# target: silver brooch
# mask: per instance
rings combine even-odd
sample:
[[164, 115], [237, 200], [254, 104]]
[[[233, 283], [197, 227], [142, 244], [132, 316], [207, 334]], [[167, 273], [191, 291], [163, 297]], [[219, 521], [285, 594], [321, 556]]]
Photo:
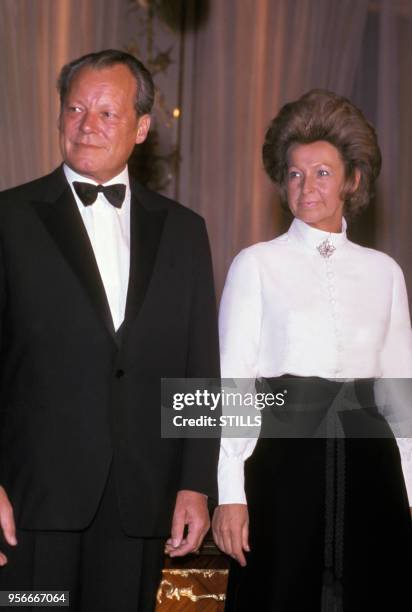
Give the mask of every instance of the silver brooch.
[[333, 254], [336, 249], [336, 248], [329, 240], [329, 238], [326, 238], [325, 240], [316, 247], [320, 254], [323, 258], [329, 258]]

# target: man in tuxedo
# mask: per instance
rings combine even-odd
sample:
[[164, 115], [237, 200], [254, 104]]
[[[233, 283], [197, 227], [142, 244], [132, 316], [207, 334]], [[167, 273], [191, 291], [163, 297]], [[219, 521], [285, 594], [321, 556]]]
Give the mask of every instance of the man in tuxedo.
[[214, 496], [218, 448], [216, 440], [161, 439], [160, 432], [160, 378], [215, 377], [219, 375], [215, 303], [209, 245], [203, 220], [190, 210], [139, 185], [128, 172], [127, 162], [135, 145], [143, 142], [148, 134], [154, 92], [151, 76], [142, 64], [127, 53], [109, 50], [84, 56], [63, 67], [58, 83], [61, 102], [59, 126], [63, 165], [49, 175], [0, 194], [1, 425], [0, 430], [0, 525], [4, 540], [0, 557], [0, 589], [69, 590], [71, 608], [83, 612], [153, 610], [165, 538], [170, 535], [166, 548], [172, 557], [198, 550], [209, 523], [207, 496]]

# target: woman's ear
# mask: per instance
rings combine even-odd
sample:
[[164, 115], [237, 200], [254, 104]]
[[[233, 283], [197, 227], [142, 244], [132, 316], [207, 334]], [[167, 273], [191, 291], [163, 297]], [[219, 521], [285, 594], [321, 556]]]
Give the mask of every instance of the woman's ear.
[[361, 178], [361, 172], [359, 168], [355, 168], [354, 172], [354, 176], [352, 185], [350, 191], [352, 193], [356, 192], [357, 188], [358, 189]]

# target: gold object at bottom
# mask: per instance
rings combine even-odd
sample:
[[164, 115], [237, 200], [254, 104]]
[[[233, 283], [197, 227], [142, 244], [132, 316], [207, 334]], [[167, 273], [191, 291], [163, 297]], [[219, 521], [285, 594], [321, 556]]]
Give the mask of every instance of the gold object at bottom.
[[[180, 601], [184, 599], [196, 602], [203, 600], [212, 600], [222, 602], [225, 600], [225, 594], [228, 572], [228, 570], [216, 569], [163, 569], [163, 578], [160, 584], [157, 594], [157, 601], [158, 605], [167, 600], [171, 600]], [[215, 591], [218, 586], [218, 592]]]

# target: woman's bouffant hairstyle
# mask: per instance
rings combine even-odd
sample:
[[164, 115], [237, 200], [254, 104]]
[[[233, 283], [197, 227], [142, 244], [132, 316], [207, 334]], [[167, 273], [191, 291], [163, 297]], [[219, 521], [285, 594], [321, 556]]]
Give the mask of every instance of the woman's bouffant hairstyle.
[[[338, 149], [344, 164], [346, 180], [342, 196], [344, 203], [344, 213], [349, 216], [354, 216], [367, 206], [373, 194], [375, 180], [379, 174], [381, 166], [381, 154], [374, 128], [365, 118], [360, 110], [347, 99], [332, 92], [320, 89], [313, 89], [295, 101], [284, 105], [278, 114], [270, 123], [266, 133], [263, 148], [263, 161], [266, 172], [273, 181], [279, 185], [282, 204], [287, 208], [287, 156], [290, 146], [294, 144], [307, 144], [318, 141], [327, 141]], [[360, 181], [357, 190], [352, 192], [355, 176], [355, 169], [360, 170]]]

